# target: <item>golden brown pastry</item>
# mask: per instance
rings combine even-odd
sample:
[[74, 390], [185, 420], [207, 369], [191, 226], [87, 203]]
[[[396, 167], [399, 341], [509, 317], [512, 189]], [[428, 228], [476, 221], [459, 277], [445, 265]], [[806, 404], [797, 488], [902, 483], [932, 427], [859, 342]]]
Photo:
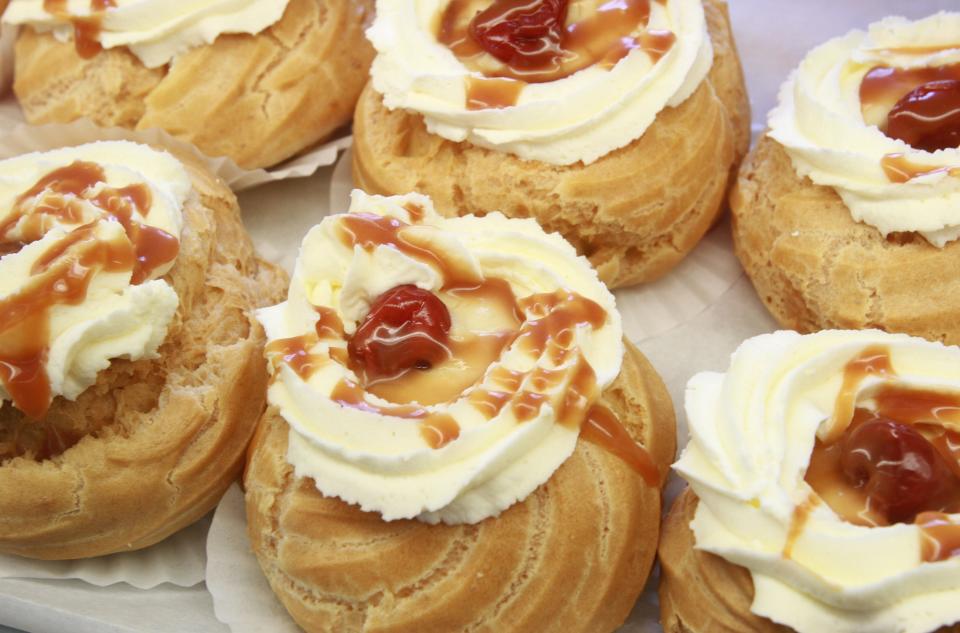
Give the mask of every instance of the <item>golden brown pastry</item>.
[[[240, 472], [246, 447], [264, 407], [267, 376], [262, 361], [263, 331], [250, 312], [254, 307], [276, 299], [286, 275], [257, 258], [240, 219], [236, 198], [221, 181], [187, 157], [177, 160], [141, 145], [120, 142], [91, 145], [44, 154], [42, 165], [36, 154], [14, 159], [20, 184], [60, 164], [4, 212], [5, 252], [21, 250], [0, 262], [6, 280], [16, 268], [12, 258], [44, 252], [31, 280], [19, 292], [6, 285], [0, 300], [0, 353], [4, 367], [31, 368], [18, 354], [18, 345], [42, 354], [39, 375], [26, 385], [2, 371], [4, 405], [0, 413], [0, 552], [42, 559], [80, 558], [147, 547], [205, 515]], [[94, 220], [61, 236], [45, 222], [12, 224], [10, 220], [25, 207], [30, 218], [45, 218], [43, 209], [64, 209], [63, 222]], [[160, 222], [181, 195], [182, 226], [178, 249], [175, 238], [147, 222]], [[94, 322], [66, 356], [80, 359], [63, 371], [61, 351], [89, 321]], [[88, 378], [95, 384], [69, 387], [86, 369], [80, 365], [101, 362], [105, 368]], [[10, 245], [14, 232], [41, 226], [47, 233], [26, 238], [30, 245]], [[48, 282], [70, 294], [64, 302], [35, 292]], [[160, 323], [149, 335], [159, 347], [153, 359], [143, 330], [159, 317]], [[60, 323], [89, 304], [92, 317], [83, 316], [75, 326]], [[151, 270], [159, 261], [172, 269], [153, 280]], [[137, 351], [113, 347], [118, 339], [140, 345]], [[29, 311], [26, 323], [8, 320], [19, 310]], [[103, 286], [120, 274], [122, 291]], [[81, 277], [60, 277], [68, 268]], [[112, 349], [98, 361], [98, 349]], [[128, 260], [132, 242], [136, 263]], [[3, 198], [11, 203], [8, 182]]]
[[349, 122], [374, 52], [362, 32], [372, 13], [372, 0], [290, 0], [281, 19], [257, 34], [224, 34], [211, 43], [185, 48], [172, 62], [150, 67], [124, 47], [109, 48], [86, 58], [78, 52], [74, 42], [60, 42], [51, 34], [24, 27], [17, 44], [14, 90], [30, 123], [41, 124], [89, 118], [101, 126], [118, 126], [134, 129], [162, 128], [179, 139], [192, 143], [209, 156], [228, 156], [245, 169], [272, 166], [325, 139]]
[[731, 201], [735, 250], [764, 304], [783, 327], [808, 333], [827, 328], [878, 328], [909, 333], [950, 344], [960, 343], [960, 324], [954, 316], [960, 312], [960, 279], [954, 272], [960, 264], [960, 244], [953, 242], [941, 249], [933, 246], [916, 233], [893, 233], [885, 239], [874, 227], [854, 222], [842, 200], [832, 188], [817, 185], [797, 175], [784, 149], [775, 141], [764, 136], [745, 163]]
[[[659, 591], [662, 624], [666, 633], [787, 633], [793, 630], [750, 612], [750, 605], [755, 594], [749, 571], [713, 554], [695, 549], [694, 535], [690, 528], [699, 501], [690, 489], [686, 489], [672, 506], [663, 525], [659, 553], [661, 568], [661, 580]], [[938, 628], [936, 633], [960, 633], [960, 624]]]
[[[284, 458], [289, 427], [273, 407], [266, 413], [253, 443], [246, 478], [249, 530], [253, 547], [272, 587], [299, 625], [307, 631], [458, 631], [477, 626], [516, 631], [541, 631], [545, 621], [563, 631], [613, 631], [624, 622], [646, 582], [659, 538], [660, 488], [647, 485], [617, 457], [599, 447], [581, 440], [574, 454], [547, 484], [500, 516], [475, 525], [430, 525], [414, 520], [386, 523], [377, 515], [320, 494], [311, 480], [295, 477]], [[621, 377], [604, 395], [603, 403], [616, 412], [634, 439], [650, 450], [662, 473], [673, 457], [672, 405], [659, 377], [641, 354], [631, 347]], [[348, 570], [349, 582], [336, 570]]]
[[[702, 82], [682, 104], [661, 110], [639, 138], [588, 163], [552, 164], [540, 159], [523, 160], [508, 152], [480, 147], [469, 141], [455, 142], [428, 132], [422, 116], [417, 112], [386, 108], [380, 94], [370, 84], [362, 94], [355, 116], [354, 182], [361, 188], [384, 194], [418, 190], [430, 194], [443, 214], [474, 214], [497, 208], [512, 217], [533, 217], [549, 231], [558, 231], [589, 258], [607, 284], [616, 287], [656, 279], [677, 264], [699, 241], [720, 214], [731, 177], [749, 146], [750, 109], [724, 1], [708, 0], [703, 3], [713, 54], [712, 66]], [[623, 143], [626, 127], [614, 135]], [[605, 96], [597, 95], [593, 100], [603, 104]]]
[[695, 549], [694, 536], [689, 526], [694, 517], [698, 498], [686, 488], [672, 506], [663, 525], [659, 551], [661, 574], [659, 590], [662, 626], [667, 633], [732, 632], [772, 632], [782, 633], [791, 630], [751, 613], [750, 606], [753, 599], [753, 585], [748, 571], [713, 554]]
[[877, 328], [916, 335], [953, 344], [960, 343], [960, 281], [954, 273], [960, 263], [960, 168], [960, 47], [960, 13], [943, 13], [915, 22], [891, 18], [829, 42], [811, 51], [781, 91], [780, 103], [770, 115], [770, 129], [745, 162], [731, 201], [736, 252], [765, 305], [783, 327], [809, 333], [824, 328]]
[[[390, 631], [543, 630], [545, 625], [568, 632], [610, 632], [623, 623], [645, 585], [657, 544], [662, 485], [675, 448], [673, 407], [661, 379], [637, 349], [621, 340], [611, 296], [559, 235], [547, 235], [531, 221], [509, 220], [497, 214], [442, 220], [422, 196], [379, 198], [355, 193], [352, 214], [330, 217], [307, 235], [287, 302], [258, 313], [268, 332], [267, 353], [274, 369], [269, 406], [252, 443], [245, 476], [248, 528], [252, 546], [269, 583], [292, 617], [305, 631]], [[360, 308], [352, 307], [367, 289], [409, 280], [416, 262], [434, 262], [442, 273], [429, 290], [406, 283], [394, 287]], [[302, 318], [307, 287], [319, 318], [314, 326]], [[363, 252], [394, 262], [388, 273], [370, 264]], [[538, 293], [561, 278], [578, 290]], [[331, 276], [345, 279], [335, 298], [324, 293]], [[513, 300], [524, 322], [517, 331], [507, 308]], [[556, 273], [537, 272], [539, 258], [551, 260]], [[483, 278], [463, 279], [478, 261]], [[373, 226], [399, 231], [388, 242]], [[503, 260], [512, 256], [527, 263], [506, 267]], [[519, 359], [540, 353], [535, 367]], [[511, 289], [535, 293], [516, 300]]]

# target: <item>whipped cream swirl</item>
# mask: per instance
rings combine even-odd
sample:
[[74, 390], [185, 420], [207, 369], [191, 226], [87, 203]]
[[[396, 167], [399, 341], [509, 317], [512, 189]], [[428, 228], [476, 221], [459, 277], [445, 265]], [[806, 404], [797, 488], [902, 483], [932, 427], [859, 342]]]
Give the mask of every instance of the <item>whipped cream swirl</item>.
[[[945, 149], [931, 152], [915, 149], [903, 141], [885, 136], [875, 120], [865, 121], [859, 90], [866, 75], [877, 66], [898, 69], [930, 68], [960, 64], [960, 13], [942, 13], [914, 22], [901, 18], [888, 18], [870, 26], [868, 32], [856, 31], [832, 40], [811, 51], [780, 90], [780, 103], [769, 115], [770, 136], [786, 148], [799, 175], [809, 177], [815, 184], [833, 187], [849, 209], [854, 220], [876, 227], [884, 236], [892, 232], [917, 232], [938, 248], [960, 237], [960, 149]], [[913, 166], [913, 177], [904, 182], [893, 182], [882, 165], [886, 157], [900, 155]]]
[[[154, 358], [179, 303], [175, 290], [160, 278], [173, 267], [183, 222], [181, 209], [192, 187], [183, 166], [169, 154], [131, 142], [100, 142], [80, 146], [24, 155], [0, 162], [0, 235], [6, 254], [0, 260], [0, 356], [3, 366], [0, 400], [12, 400], [29, 414], [41, 416], [53, 397], [77, 398], [115, 358]], [[38, 367], [39, 376], [29, 377], [30, 369]], [[21, 392], [22, 402], [10, 391]]]
[[94, 20], [97, 26], [96, 40], [104, 48], [127, 47], [148, 68], [163, 66], [191, 48], [212, 43], [220, 34], [235, 33], [256, 34], [280, 20], [290, 0], [192, 0], [188, 1], [140, 0], [112, 0], [112, 5], [101, 11], [96, 10], [90, 0], [65, 0], [62, 11], [48, 11], [49, 0], [12, 0], [3, 17], [4, 23], [29, 25], [42, 32], [52, 31], [59, 40], [68, 41], [73, 37], [75, 20]]
[[[685, 402], [692, 439], [675, 467], [701, 499], [692, 526], [698, 547], [750, 570], [756, 591], [752, 611], [803, 633], [924, 633], [960, 620], [960, 556], [934, 563], [922, 560], [920, 527], [909, 523], [867, 528], [842, 521], [826, 503], [815, 505], [798, 533], [795, 513], [814, 493], [804, 478], [818, 434], [824, 435], [842, 387], [846, 364], [873, 345], [887, 348], [900, 385], [960, 394], [960, 349], [911, 337], [874, 331], [828, 331], [806, 336], [784, 331], [749, 339], [734, 353], [727, 373], [699, 373], [688, 382]], [[867, 402], [884, 377], [875, 375], [861, 381], [854, 401]]]
[[[515, 105], [506, 108], [472, 110], [467, 107], [467, 79], [484, 77], [478, 72], [469, 70], [448, 47], [438, 42], [435, 31], [438, 18], [448, 3], [441, 0], [378, 0], [375, 22], [366, 34], [378, 52], [372, 68], [372, 83], [390, 110], [399, 108], [423, 114], [428, 131], [455, 142], [468, 141], [475, 145], [557, 165], [593, 162], [641, 137], [662, 109], [680, 105], [696, 90], [712, 66], [713, 52], [701, 0], [671, 0], [667, 3], [650, 2], [649, 30], [672, 32], [677, 40], [658, 62], [640, 48], [631, 51], [611, 68], [596, 64], [559, 80], [525, 85]], [[570, 2], [570, 14], [576, 14], [578, 4], [589, 4], [584, 0]]]
[[[621, 321], [613, 297], [584, 258], [557, 234], [546, 234], [533, 220], [509, 219], [496, 212], [483, 217], [441, 218], [424, 195], [380, 197], [353, 191], [350, 214], [327, 217], [304, 237], [287, 302], [257, 312], [269, 338], [267, 353], [275, 372], [268, 398], [290, 425], [287, 459], [299, 477], [313, 477], [320, 492], [382, 514], [385, 520], [416, 518], [429, 522], [474, 523], [495, 515], [531, 494], [573, 453], [579, 434], [579, 424], [561, 424], [558, 418], [579, 368], [595, 376], [596, 395], [619, 375], [623, 353]], [[605, 314], [596, 328], [574, 326], [563, 359], [530, 352], [519, 336], [506, 344], [491, 365], [482, 367], [477, 381], [449, 400], [425, 406], [405, 405], [422, 411], [414, 416], [393, 415], [396, 405], [360, 387], [352, 406], [345, 404], [338, 387], [362, 384], [346, 359], [347, 340], [380, 294], [399, 285], [412, 284], [443, 297], [444, 275], [432, 262], [382, 243], [371, 249], [342, 242], [344, 221], [359, 213], [365, 218], [395, 218], [406, 236], [469, 272], [478, 283], [502, 279], [523, 306], [523, 298], [564, 289], [600, 306]], [[471, 396], [505, 391], [496, 374], [516, 376], [515, 389], [535, 391], [535, 400], [543, 404], [522, 422], [511, 405], [489, 410], [477, 406]], [[489, 301], [459, 305], [446, 296], [452, 322], [451, 335], [497, 330], [498, 318]], [[458, 430], [450, 442], [429, 444], [422, 433], [425, 420], [439, 416], [453, 423]], [[317, 338], [319, 313], [334, 313], [344, 329], [341, 335]], [[270, 352], [304, 336], [309, 342], [297, 352]], [[544, 315], [528, 305], [526, 322]], [[555, 378], [538, 382], [535, 376], [540, 368]], [[312, 371], [303, 372], [304, 358]]]

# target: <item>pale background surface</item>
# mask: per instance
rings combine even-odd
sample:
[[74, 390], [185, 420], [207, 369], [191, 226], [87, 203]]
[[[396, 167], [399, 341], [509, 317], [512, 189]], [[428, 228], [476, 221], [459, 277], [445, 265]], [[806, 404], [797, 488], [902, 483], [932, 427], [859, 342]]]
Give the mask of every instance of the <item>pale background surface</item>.
[[[188, 590], [167, 586], [144, 592], [121, 585], [100, 589], [75, 581], [1, 580], [0, 591], [0, 633], [17, 633], [5, 624], [35, 633], [96, 633], [145, 631], [169, 633], [220, 633], [228, 630], [214, 619], [210, 597], [201, 585]], [[730, 0], [734, 26], [753, 104], [755, 128], [762, 129], [780, 83], [808, 49], [825, 40], [892, 13], [917, 18], [942, 9], [960, 9], [960, 0], [734, 0]], [[730, 353], [743, 338], [773, 329], [773, 323], [759, 304], [748, 282], [743, 278], [714, 305], [673, 331], [639, 343], [641, 348], [660, 370], [679, 408], [686, 379], [697, 371], [724, 369]], [[265, 256], [278, 259], [297, 246], [306, 230], [328, 212], [330, 168], [325, 168], [311, 178], [272, 184], [239, 195], [247, 225]], [[649, 630], [630, 626], [625, 631]], [[681, 444], [687, 434], [681, 429]]]

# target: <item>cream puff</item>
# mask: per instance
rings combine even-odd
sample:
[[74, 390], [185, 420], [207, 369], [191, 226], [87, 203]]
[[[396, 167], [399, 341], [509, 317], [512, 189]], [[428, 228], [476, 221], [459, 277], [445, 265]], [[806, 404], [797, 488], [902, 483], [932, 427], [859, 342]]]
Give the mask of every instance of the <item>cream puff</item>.
[[272, 166], [325, 139], [349, 122], [374, 54], [362, 31], [372, 16], [372, 0], [265, 0], [169, 2], [158, 0], [12, 0], [3, 18], [5, 23], [24, 25], [17, 43], [14, 91], [30, 124], [61, 123], [87, 117], [100, 126], [118, 126], [134, 129], [160, 128], [211, 156], [226, 156], [247, 169]]
[[688, 383], [685, 400], [691, 440], [675, 468], [691, 485], [675, 503], [666, 522], [659, 552], [662, 569], [660, 592], [663, 627], [667, 633], [699, 633], [708, 631], [830, 633], [945, 633], [960, 629], [960, 348], [880, 330], [849, 331], [831, 330], [809, 335], [783, 331], [748, 340], [734, 353], [727, 373], [700, 373]]
[[645, 584], [657, 546], [662, 484], [675, 447], [673, 408], [660, 378], [640, 353], [624, 339], [614, 299], [585, 259], [557, 234], [548, 234], [531, 219], [509, 219], [500, 213], [442, 219], [425, 195], [378, 197], [354, 191], [350, 213], [327, 217], [305, 237], [287, 301], [257, 313], [269, 336], [266, 351], [272, 373], [268, 409], [253, 441], [245, 475], [248, 528], [252, 547], [271, 586], [293, 618], [305, 631], [390, 631], [542, 630], [545, 623], [568, 632], [610, 632], [624, 622]]
[[731, 201], [736, 252], [768, 309], [784, 327], [809, 332], [824, 328], [880, 328], [960, 344], [960, 278], [960, 152], [960, 13], [941, 13], [916, 22], [892, 17], [830, 41], [810, 52], [780, 91], [780, 104], [769, 114], [769, 131], [745, 162]]
[[81, 558], [147, 547], [206, 514], [240, 472], [247, 445], [264, 407], [267, 374], [262, 362], [264, 335], [251, 310], [275, 297], [286, 276], [257, 259], [240, 219], [236, 199], [223, 183], [201, 166], [147, 146], [128, 142], [101, 142], [20, 156], [0, 162], [0, 245], [0, 476], [0, 552], [44, 559]]
[[709, 0], [626, 0], [622, 2], [540, 0], [518, 7], [506, 0], [455, 0], [427, 5], [405, 0], [379, 0], [374, 24], [367, 33], [377, 51], [369, 84], [360, 98], [355, 116], [354, 182], [369, 191], [390, 195], [415, 190], [429, 194], [443, 215], [481, 214], [498, 209], [509, 217], [533, 217], [549, 231], [561, 232], [596, 267], [603, 282], [615, 287], [656, 279], [680, 261], [711, 227], [724, 206], [728, 184], [749, 144], [749, 105], [724, 1]]

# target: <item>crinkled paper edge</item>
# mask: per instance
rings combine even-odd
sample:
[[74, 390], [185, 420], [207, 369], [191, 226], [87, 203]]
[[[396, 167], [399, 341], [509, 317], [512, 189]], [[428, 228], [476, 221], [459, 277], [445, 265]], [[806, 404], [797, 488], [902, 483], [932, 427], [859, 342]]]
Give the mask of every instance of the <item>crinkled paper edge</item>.
[[182, 587], [191, 587], [204, 581], [206, 561], [205, 556], [205, 542], [210, 523], [210, 518], [204, 518], [153, 546], [140, 550], [84, 559], [65, 561], [40, 561], [9, 555], [0, 555], [0, 578], [51, 580], [80, 580], [95, 586], [104, 587], [124, 582], [138, 589], [150, 589], [166, 583]]
[[[161, 129], [140, 130], [136, 131], [117, 127], [101, 128], [88, 119], [82, 119], [69, 123], [32, 126], [24, 122], [19, 108], [14, 99], [9, 98], [0, 103], [0, 127], [5, 127], [8, 131], [0, 133], [0, 158], [7, 158], [25, 153], [81, 144], [97, 140], [130, 140], [149, 144], [193, 157], [205, 164], [234, 191], [240, 191], [268, 183], [311, 176], [322, 167], [334, 164], [340, 152], [352, 146], [352, 136], [344, 133], [329, 141], [269, 169], [243, 169], [228, 157], [211, 158], [192, 145], [177, 139]], [[0, 56], [0, 65], [7, 58]]]

